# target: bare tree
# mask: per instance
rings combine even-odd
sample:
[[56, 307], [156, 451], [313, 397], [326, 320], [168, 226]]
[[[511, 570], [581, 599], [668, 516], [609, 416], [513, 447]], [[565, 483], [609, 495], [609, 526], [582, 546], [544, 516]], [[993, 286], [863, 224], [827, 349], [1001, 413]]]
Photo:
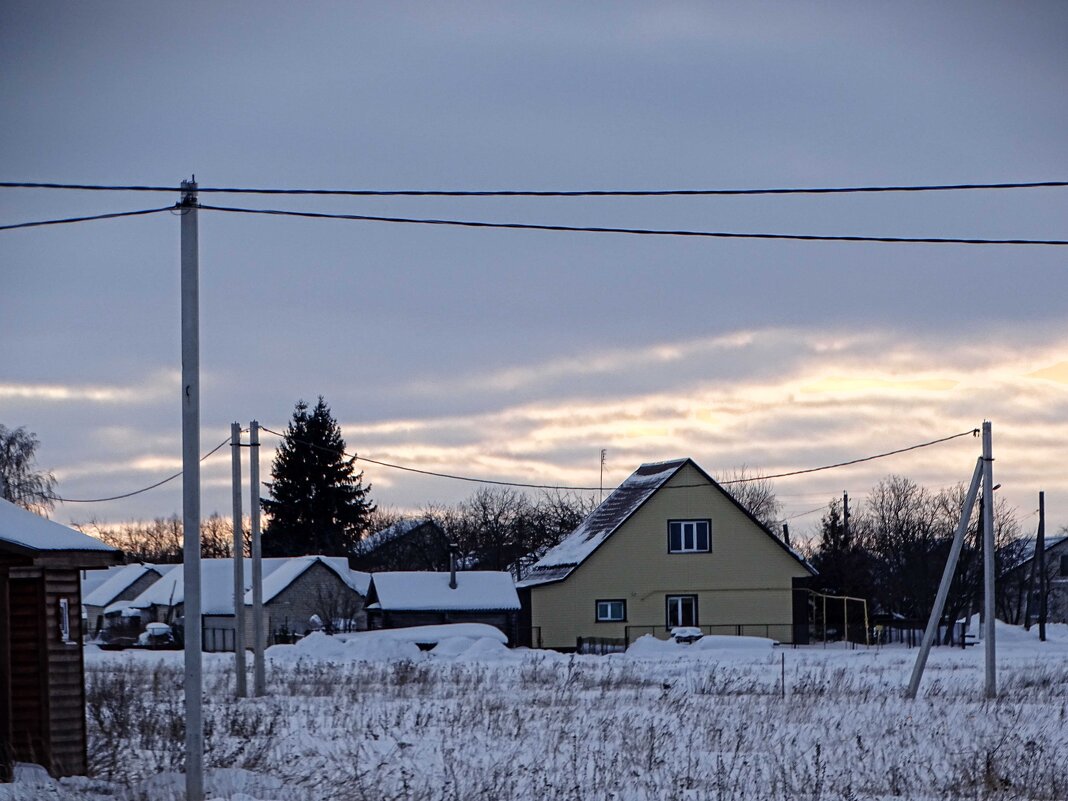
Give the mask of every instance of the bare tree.
[[[117, 524], [109, 524], [94, 520], [73, 524], [75, 528], [123, 551], [128, 559], [163, 564], [182, 562], [184, 554], [184, 529], [182, 521], [176, 514], [166, 518], [157, 518], [151, 521], [134, 521]], [[201, 555], [205, 558], [224, 558], [233, 556], [233, 537], [232, 522], [230, 518], [214, 513], [201, 521]], [[245, 553], [249, 554], [249, 545], [246, 531], [243, 526], [243, 539], [245, 543]]]
[[773, 531], [777, 529], [781, 519], [782, 505], [777, 499], [773, 483], [752, 470], [744, 463], [740, 468], [736, 468], [716, 478], [725, 490], [767, 528]]
[[35, 434], [22, 427], [9, 429], [0, 424], [0, 497], [31, 511], [46, 516], [54, 506], [54, 489], [56, 481], [54, 475], [48, 471], [37, 469], [35, 454], [39, 442]]

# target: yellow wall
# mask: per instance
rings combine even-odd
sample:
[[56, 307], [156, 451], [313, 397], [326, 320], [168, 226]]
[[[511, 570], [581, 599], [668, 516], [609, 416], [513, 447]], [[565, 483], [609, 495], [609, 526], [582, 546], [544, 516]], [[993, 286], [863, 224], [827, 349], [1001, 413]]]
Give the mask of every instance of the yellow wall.
[[[666, 595], [693, 594], [698, 595], [698, 623], [703, 627], [720, 625], [710, 633], [735, 634], [737, 624], [774, 624], [746, 626], [740, 633], [790, 641], [792, 618], [792, 578], [808, 576], [809, 572], [690, 465], [686, 465], [562, 582], [531, 587], [532, 624], [540, 629], [542, 645], [551, 648], [574, 648], [578, 637], [624, 637], [628, 625], [632, 640], [644, 632], [634, 627], [656, 625], [658, 636], [665, 636]], [[668, 554], [667, 522], [672, 519], [710, 519], [710, 553]], [[628, 619], [623, 623], [598, 623], [595, 619], [595, 600], [626, 599]]]

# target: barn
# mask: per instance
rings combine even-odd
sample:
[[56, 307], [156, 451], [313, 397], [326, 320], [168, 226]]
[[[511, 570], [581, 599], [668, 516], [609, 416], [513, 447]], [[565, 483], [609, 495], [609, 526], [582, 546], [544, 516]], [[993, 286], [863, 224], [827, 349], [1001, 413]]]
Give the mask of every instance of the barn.
[[55, 777], [82, 774], [86, 768], [86, 737], [80, 577], [81, 569], [104, 568], [122, 561], [122, 553], [94, 539], [0, 499], [0, 779], [10, 781], [14, 762], [32, 762], [42, 765]]

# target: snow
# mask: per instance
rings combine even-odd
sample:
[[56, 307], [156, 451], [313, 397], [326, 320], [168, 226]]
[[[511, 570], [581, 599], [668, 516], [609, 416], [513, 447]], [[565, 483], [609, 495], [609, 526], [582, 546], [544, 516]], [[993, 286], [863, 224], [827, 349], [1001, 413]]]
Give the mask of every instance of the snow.
[[151, 571], [161, 574], [165, 568], [159, 568], [155, 565], [143, 563], [137, 563], [109, 568], [106, 580], [90, 592], [83, 594], [82, 604], [93, 606], [107, 606], [113, 602], [115, 598], [144, 576], [146, 572]]
[[684, 465], [687, 459], [643, 464], [605, 499], [575, 530], [531, 567], [530, 571], [517, 586], [525, 587], [562, 579], [581, 563]]
[[26, 510], [4, 499], [0, 499], [0, 541], [40, 551], [73, 550], [115, 552], [115, 549], [94, 538]]
[[[527, 801], [550, 798], [608, 801], [814, 799], [1057, 799], [1067, 797], [1068, 729], [1062, 722], [1068, 698], [1068, 625], [1050, 624], [1046, 644], [1021, 629], [998, 624], [999, 699], [983, 699], [983, 648], [935, 648], [916, 702], [902, 698], [917, 651], [900, 645], [854, 648], [838, 644], [780, 648], [761, 638], [706, 636], [692, 646], [643, 638], [628, 653], [602, 657], [503, 648], [499, 632], [488, 640], [466, 624], [337, 636], [311, 635], [302, 641], [306, 659], [276, 657], [302, 645], [269, 648], [267, 697], [232, 700], [232, 655], [204, 655], [207, 797], [219, 801], [324, 801], [341, 798], [484, 799]], [[21, 770], [18, 783], [0, 787], [0, 801], [179, 800], [185, 786], [179, 773], [182, 652], [105, 652], [87, 648], [90, 760], [99, 777], [53, 780]], [[109, 687], [124, 686], [122, 718], [96, 714], [113, 703]], [[414, 648], [432, 633], [439, 644], [427, 653]]]
[[520, 606], [515, 584], [510, 573], [502, 571], [457, 571], [456, 576], [457, 588], [449, 588], [450, 576], [449, 572], [381, 572], [372, 574], [372, 596], [383, 610], [394, 611], [518, 610]]
[[[370, 581], [370, 573], [350, 570], [347, 557], [314, 556], [293, 557], [284, 560], [267, 575], [266, 568], [263, 584], [263, 602], [267, 603], [283, 591], [314, 564], [320, 562], [332, 570], [349, 587], [366, 597]], [[246, 583], [250, 586], [245, 596], [245, 604], [250, 606], [253, 602], [251, 588], [251, 560], [245, 559], [245, 567]]]

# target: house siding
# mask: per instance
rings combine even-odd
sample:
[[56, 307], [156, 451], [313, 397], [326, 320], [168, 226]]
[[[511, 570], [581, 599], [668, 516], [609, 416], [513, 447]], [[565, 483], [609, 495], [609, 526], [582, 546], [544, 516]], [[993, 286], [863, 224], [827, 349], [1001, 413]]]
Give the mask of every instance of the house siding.
[[[790, 643], [793, 637], [793, 579], [810, 576], [808, 571], [697, 470], [692, 464], [685, 465], [677, 473], [562, 582], [531, 587], [531, 624], [539, 630], [545, 648], [574, 648], [579, 637], [635, 637], [652, 630], [662, 637], [665, 632], [667, 595], [697, 595], [699, 624], [714, 633], [759, 635]], [[680, 519], [711, 520], [709, 553], [669, 554], [667, 521]], [[626, 622], [595, 622], [596, 599], [626, 599]]]

